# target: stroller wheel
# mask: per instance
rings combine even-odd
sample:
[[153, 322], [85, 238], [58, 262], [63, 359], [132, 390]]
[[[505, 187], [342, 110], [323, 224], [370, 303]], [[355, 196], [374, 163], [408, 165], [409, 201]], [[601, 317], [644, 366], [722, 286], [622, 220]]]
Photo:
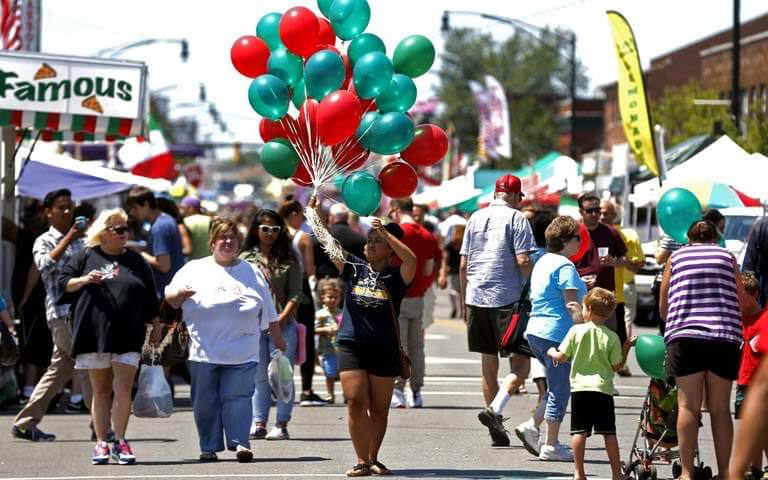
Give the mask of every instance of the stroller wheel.
[[657, 480], [657, 473], [656, 468], [652, 466], [647, 469], [642, 465], [637, 465], [633, 471], [634, 475], [637, 480]]
[[713, 477], [711, 468], [702, 464], [698, 465], [700, 466], [695, 467], [694, 472], [694, 480], [711, 480]]
[[675, 461], [672, 465], [672, 474], [674, 479], [675, 479], [679, 478], [682, 472], [682, 468], [680, 463], [676, 462]]

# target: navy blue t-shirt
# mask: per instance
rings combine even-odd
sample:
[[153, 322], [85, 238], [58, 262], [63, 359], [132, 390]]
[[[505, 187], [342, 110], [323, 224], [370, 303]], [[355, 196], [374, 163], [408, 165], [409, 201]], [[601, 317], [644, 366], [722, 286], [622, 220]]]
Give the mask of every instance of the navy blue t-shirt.
[[389, 345], [397, 343], [394, 322], [399, 315], [400, 305], [407, 289], [401, 275], [399, 267], [388, 267], [380, 272], [373, 271], [367, 262], [349, 254], [341, 278], [345, 284], [345, 298], [341, 324], [337, 338], [338, 343], [373, 344]]
[[150, 230], [147, 247], [148, 253], [156, 257], [163, 255], [169, 255], [171, 267], [168, 272], [164, 273], [156, 269], [152, 269], [156, 289], [159, 298], [164, 297], [164, 288], [168, 284], [175, 274], [184, 264], [181, 241], [177, 223], [171, 216], [165, 213], [161, 213], [152, 225]]

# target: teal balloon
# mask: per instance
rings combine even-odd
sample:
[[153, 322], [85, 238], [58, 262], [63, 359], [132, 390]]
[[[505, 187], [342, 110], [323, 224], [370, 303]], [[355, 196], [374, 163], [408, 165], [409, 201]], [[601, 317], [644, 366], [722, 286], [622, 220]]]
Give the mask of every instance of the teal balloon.
[[666, 380], [665, 363], [666, 347], [662, 336], [656, 335], [645, 334], [638, 336], [635, 346], [635, 353], [637, 362], [644, 373], [653, 378], [662, 380]]
[[261, 18], [257, 24], [256, 31], [256, 35], [263, 40], [268, 46], [273, 51], [279, 48], [284, 47], [280, 38], [279, 31], [279, 25], [282, 15], [279, 13], [269, 13]]
[[271, 53], [267, 63], [268, 73], [276, 76], [286, 82], [289, 87], [293, 87], [303, 76], [304, 63], [302, 58], [290, 52], [285, 48], [278, 48]]
[[417, 77], [429, 71], [435, 59], [435, 49], [431, 41], [426, 37], [419, 35], [412, 35], [402, 40], [397, 46], [393, 55], [393, 64], [396, 72], [401, 73], [413, 78]]
[[304, 71], [304, 78], [307, 96], [314, 98], [319, 101], [323, 99], [328, 94], [339, 89], [343, 84], [346, 74], [345, 66], [341, 57], [331, 50], [321, 50], [310, 57], [306, 63]]
[[373, 134], [372, 130], [373, 124], [377, 121], [380, 116], [379, 112], [373, 111], [365, 114], [362, 118], [356, 132], [356, 136], [361, 146], [367, 150], [371, 150], [373, 143]]
[[377, 35], [370, 33], [363, 33], [352, 40], [349, 45], [347, 52], [350, 61], [353, 66], [361, 57], [368, 53], [375, 52], [380, 52], [386, 54], [386, 48], [384, 42]]
[[299, 109], [306, 99], [305, 84], [304, 80], [305, 79], [301, 78], [292, 89], [291, 101], [296, 108]]
[[415, 84], [411, 78], [405, 75], [399, 74], [394, 74], [389, 87], [376, 97], [376, 103], [381, 113], [394, 112], [406, 112], [412, 107], [416, 100], [417, 94], [417, 89]]
[[361, 216], [367, 216], [376, 211], [379, 206], [381, 198], [381, 189], [375, 177], [371, 174], [367, 172], [354, 172], [347, 177], [342, 186], [342, 197], [349, 209]]
[[250, 104], [255, 111], [261, 115], [271, 120], [278, 120], [284, 116], [287, 112], [289, 107], [289, 97], [287, 84], [279, 78], [270, 74], [264, 74], [253, 80], [249, 87], [248, 96]]
[[676, 241], [680, 243], [688, 243], [687, 232], [691, 225], [702, 218], [702, 208], [698, 199], [691, 191], [683, 188], [673, 188], [666, 191], [659, 200], [657, 207], [657, 218], [664, 232]]
[[415, 130], [413, 122], [406, 114], [399, 112], [389, 112], [381, 115], [374, 123], [371, 129], [373, 140], [371, 150], [377, 153], [385, 155], [389, 155], [398, 153], [407, 148], [413, 140]]
[[330, 13], [331, 7], [334, 1], [335, 0], [317, 0], [317, 4], [319, 9], [321, 12], [326, 18], [330, 18]]
[[360, 98], [367, 99], [376, 97], [389, 87], [394, 73], [394, 70], [391, 62], [384, 53], [376, 51], [368, 53], [359, 58], [353, 69], [353, 78], [355, 90]]
[[338, 37], [344, 40], [350, 40], [363, 33], [370, 20], [371, 12], [367, 0], [334, 0], [330, 8], [328, 17], [335, 32]]
[[265, 143], [260, 152], [260, 158], [262, 165], [266, 171], [275, 177], [283, 179], [290, 178], [294, 173], [298, 165], [300, 160], [298, 155], [290, 143], [282, 139], [276, 139]]

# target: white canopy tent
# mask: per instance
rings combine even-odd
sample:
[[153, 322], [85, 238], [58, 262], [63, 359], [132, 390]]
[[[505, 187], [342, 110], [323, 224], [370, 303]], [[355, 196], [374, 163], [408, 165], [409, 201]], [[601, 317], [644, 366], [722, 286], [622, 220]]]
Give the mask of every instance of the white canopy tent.
[[446, 208], [470, 199], [482, 193], [482, 190], [474, 187], [474, 172], [477, 167], [470, 167], [465, 175], [459, 176], [443, 182], [438, 186], [425, 188], [423, 192], [413, 195], [412, 199], [414, 203], [428, 205], [433, 208]]
[[[768, 200], [768, 184], [765, 179], [768, 178], [768, 159], [760, 154], [749, 154], [734, 142], [728, 136], [724, 135], [700, 152], [683, 163], [668, 171], [664, 184], [664, 188], [687, 182], [704, 181], [715, 181], [729, 185], [748, 196], [762, 200]], [[662, 192], [658, 179], [654, 178], [636, 185], [629, 199], [637, 206], [650, 205], [655, 204]]]

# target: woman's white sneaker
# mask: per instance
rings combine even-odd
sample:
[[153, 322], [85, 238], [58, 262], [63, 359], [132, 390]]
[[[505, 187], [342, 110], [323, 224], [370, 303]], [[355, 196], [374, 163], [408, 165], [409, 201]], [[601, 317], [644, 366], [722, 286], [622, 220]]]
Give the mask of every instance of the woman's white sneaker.
[[573, 455], [571, 449], [564, 445], [558, 442], [555, 446], [543, 445], [540, 448], [539, 459], [543, 461], [552, 461], [569, 462], [573, 461]]

